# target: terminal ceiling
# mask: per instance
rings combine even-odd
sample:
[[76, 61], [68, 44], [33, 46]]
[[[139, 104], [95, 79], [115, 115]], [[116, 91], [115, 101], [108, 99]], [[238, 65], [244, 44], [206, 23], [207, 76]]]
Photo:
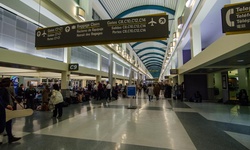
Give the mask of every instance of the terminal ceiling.
[[[111, 19], [116, 18], [122, 18], [138, 16], [150, 15], [154, 14], [165, 13], [168, 15], [169, 21], [169, 32], [171, 29], [175, 12], [177, 6], [178, 0], [122, 0], [97, 0], [94, 2], [99, 2], [103, 7]], [[151, 41], [141, 42], [137, 42], [129, 43], [132, 48], [141, 60], [145, 66], [151, 73], [154, 77], [159, 77], [159, 74], [161, 70], [165, 55], [168, 43], [167, 37], [165, 40]], [[157, 70], [157, 73], [155, 74], [155, 70]]]

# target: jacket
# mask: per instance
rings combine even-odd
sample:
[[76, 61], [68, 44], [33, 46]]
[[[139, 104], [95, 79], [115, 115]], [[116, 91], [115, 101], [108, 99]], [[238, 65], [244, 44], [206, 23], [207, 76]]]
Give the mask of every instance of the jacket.
[[59, 92], [61, 91], [54, 90], [53, 89], [52, 94], [50, 98], [51, 103], [55, 105], [63, 102], [63, 97], [61, 93]]
[[7, 88], [1, 87], [0, 90], [0, 94], [1, 98], [0, 102], [2, 106], [6, 108], [8, 106], [6, 105], [11, 105], [12, 103], [12, 102], [9, 92]]
[[153, 87], [151, 86], [149, 87], [148, 88], [148, 95], [153, 96]]

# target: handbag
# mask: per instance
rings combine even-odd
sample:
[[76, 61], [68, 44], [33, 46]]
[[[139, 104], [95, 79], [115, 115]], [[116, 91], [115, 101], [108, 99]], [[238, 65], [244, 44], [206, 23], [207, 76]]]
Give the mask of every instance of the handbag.
[[50, 99], [48, 106], [50, 111], [53, 111], [55, 108], [55, 106], [51, 101]]

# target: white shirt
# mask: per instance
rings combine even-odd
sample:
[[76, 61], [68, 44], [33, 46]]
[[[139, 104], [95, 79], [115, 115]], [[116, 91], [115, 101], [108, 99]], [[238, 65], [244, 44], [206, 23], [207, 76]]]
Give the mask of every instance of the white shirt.
[[111, 85], [109, 84], [107, 84], [106, 89], [111, 89]]
[[93, 88], [95, 89], [93, 90], [97, 90], [97, 85], [95, 84]]

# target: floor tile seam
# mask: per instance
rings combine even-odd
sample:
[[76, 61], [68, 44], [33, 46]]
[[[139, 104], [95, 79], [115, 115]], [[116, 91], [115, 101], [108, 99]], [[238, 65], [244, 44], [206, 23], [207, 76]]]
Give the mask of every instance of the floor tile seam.
[[[214, 131], [215, 129], [217, 133], [218, 132], [224, 133], [234, 140], [235, 140], [235, 139], [228, 135], [225, 131], [220, 128], [219, 128], [212, 122], [209, 121], [211, 120], [208, 120], [204, 117], [198, 113], [195, 113], [201, 116], [199, 117], [201, 117], [205, 120], [204, 121], [208, 122], [202, 127], [206, 127], [210, 126], [211, 129], [211, 126]], [[193, 139], [194, 137], [193, 138], [189, 136], [193, 136], [191, 135], [193, 134], [189, 133], [194, 131], [187, 129], [189, 126], [190, 125], [185, 126], [184, 124], [183, 126], [184, 128], [188, 134], [188, 135], [192, 141], [194, 144], [193, 140], [195, 141], [196, 144], [194, 145], [198, 144], [199, 148], [201, 146], [200, 143], [199, 142], [197, 143], [195, 140], [196, 139]], [[238, 140], [237, 142], [238, 144], [242, 146], [242, 145]], [[203, 145], [202, 145], [203, 148], [205, 146]], [[183, 124], [182, 120], [181, 123], [182, 124]], [[198, 129], [194, 129], [195, 131]], [[184, 119], [183, 121], [185, 121]]]
[[[68, 120], [76, 118], [84, 114], [80, 113], [78, 114], [68, 118], [55, 123], [49, 125], [43, 128], [40, 128], [39, 130], [32, 132], [35, 133], [40, 132], [42, 130], [48, 128], [52, 128], [52, 127], [64, 122]], [[125, 118], [125, 119], [130, 115], [132, 114], [127, 113], [127, 115], [120, 119], [118, 120], [121, 120]], [[93, 117], [91, 116], [87, 115], [82, 117], [87, 117], [88, 118], [92, 120], [91, 118]], [[103, 120], [110, 120], [108, 119], [100, 119]], [[86, 112], [85, 112], [83, 113], [88, 113]]]
[[81, 140], [87, 140], [101, 142], [106, 142], [116, 144], [120, 144], [134, 146], [150, 147], [153, 148], [163, 148], [163, 149], [167, 147], [157, 147], [149, 145], [145, 145], [145, 144], [142, 145], [136, 144], [132, 142], [128, 142], [124, 143], [124, 141], [120, 140], [122, 141], [118, 143], [111, 140], [106, 140], [111, 138], [106, 138], [108, 135], [104, 137], [103, 138], [98, 140], [91, 138], [83, 137], [85, 138], [79, 138], [71, 136], [60, 135], [59, 137], [59, 135], [55, 135], [50, 133], [32, 133], [30, 134], [39, 135], [54, 136], [59, 138], [61, 137], [74, 139]]
[[227, 133], [228, 132], [235, 133], [247, 136], [250, 136], [250, 134], [241, 133], [234, 131], [226, 130], [222, 130]]
[[[213, 121], [209, 120], [210, 121], [218, 128], [221, 130], [231, 132], [242, 134], [246, 135], [250, 135], [250, 126], [235, 124], [224, 122], [217, 121]], [[243, 128], [248, 128], [248, 130], [246, 131], [241, 129]]]
[[207, 116], [199, 112], [196, 113], [198, 113], [208, 120], [214, 122], [222, 123], [227, 124], [238, 126], [241, 126], [250, 127], [250, 125], [241, 123], [233, 122], [231, 121], [219, 120], [216, 118], [207, 117]]

